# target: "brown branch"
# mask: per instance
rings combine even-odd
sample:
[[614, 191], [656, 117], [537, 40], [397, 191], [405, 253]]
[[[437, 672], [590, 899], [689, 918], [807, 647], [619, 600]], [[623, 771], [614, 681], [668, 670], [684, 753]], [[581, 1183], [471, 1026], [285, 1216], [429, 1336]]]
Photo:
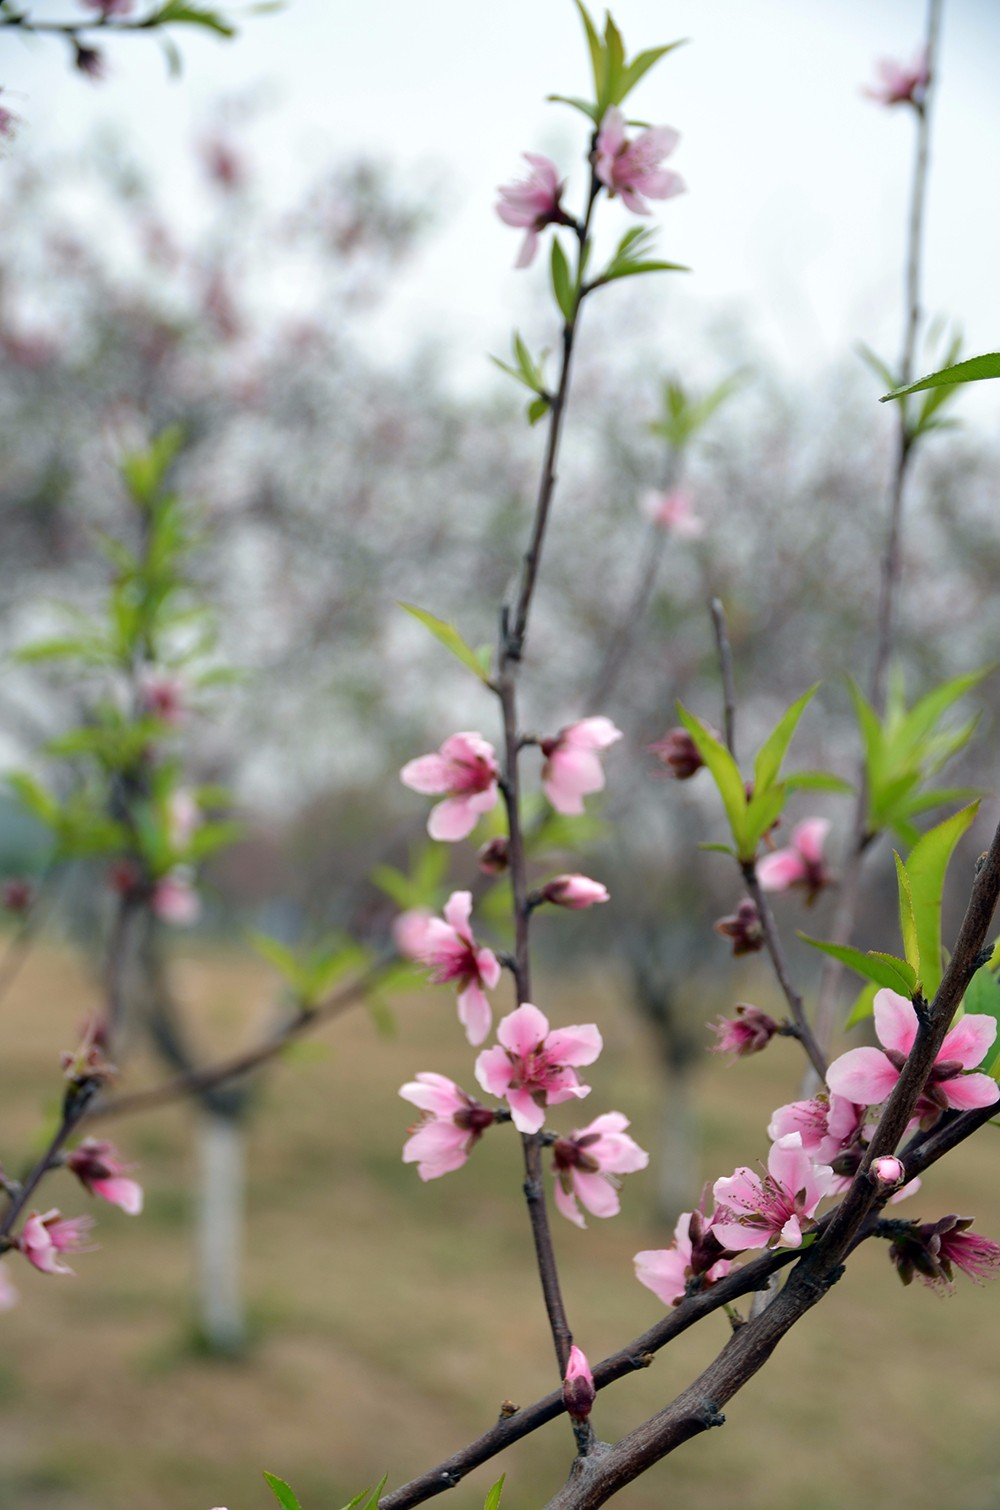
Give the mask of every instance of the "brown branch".
[[725, 743], [731, 755], [736, 760], [735, 731], [736, 701], [732, 654], [727, 629], [724, 606], [719, 598], [713, 596], [709, 603], [723, 686]]
[[757, 876], [755, 862], [740, 862], [740, 867], [748, 892], [756, 907], [764, 935], [765, 942], [776, 976], [792, 1015], [795, 1035], [800, 1041], [815, 1072], [822, 1081], [827, 1071], [825, 1056], [807, 1020], [803, 998], [794, 986], [775, 920]]

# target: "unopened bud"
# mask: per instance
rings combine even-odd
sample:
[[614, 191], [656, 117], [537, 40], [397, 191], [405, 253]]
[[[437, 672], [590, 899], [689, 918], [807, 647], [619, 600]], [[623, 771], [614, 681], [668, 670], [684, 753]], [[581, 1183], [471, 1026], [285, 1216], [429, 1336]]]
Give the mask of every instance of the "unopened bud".
[[581, 910], [609, 900], [609, 894], [604, 885], [580, 874], [564, 874], [554, 878], [542, 889], [541, 899], [555, 905], [574, 910]]
[[648, 751], [656, 756], [666, 766], [674, 777], [679, 780], [690, 779], [705, 763], [691, 735], [686, 729], [678, 727], [670, 730], [664, 736], [647, 747]]
[[751, 898], [745, 898], [738, 905], [734, 914], [720, 918], [713, 925], [716, 932], [732, 941], [733, 955], [738, 956], [760, 951], [765, 946], [765, 934], [756, 905]]
[[758, 1052], [764, 1049], [778, 1030], [778, 1024], [767, 1014], [751, 1005], [740, 1003], [734, 1008], [737, 1015], [734, 1019], [722, 1019], [712, 1026], [719, 1039], [713, 1047], [716, 1052], [729, 1052], [742, 1057]]
[[510, 860], [509, 851], [509, 839], [504, 836], [496, 836], [480, 848], [477, 857], [477, 863], [480, 871], [487, 875], [496, 876], [504, 874], [509, 867]]
[[575, 1344], [571, 1348], [563, 1383], [563, 1399], [569, 1414], [576, 1419], [584, 1421], [590, 1414], [596, 1393], [593, 1377], [586, 1356]]

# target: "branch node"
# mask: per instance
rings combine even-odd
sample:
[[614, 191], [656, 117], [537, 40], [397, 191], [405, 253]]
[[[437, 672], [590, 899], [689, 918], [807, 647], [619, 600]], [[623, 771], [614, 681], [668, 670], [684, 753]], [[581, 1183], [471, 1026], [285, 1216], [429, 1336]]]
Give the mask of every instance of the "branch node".
[[705, 1429], [710, 1429], [723, 1426], [727, 1420], [714, 1400], [706, 1399], [703, 1403], [696, 1418], [701, 1426]]
[[506, 1421], [510, 1419], [519, 1412], [520, 1406], [509, 1399], [505, 1399], [501, 1405], [498, 1416], [498, 1422]]

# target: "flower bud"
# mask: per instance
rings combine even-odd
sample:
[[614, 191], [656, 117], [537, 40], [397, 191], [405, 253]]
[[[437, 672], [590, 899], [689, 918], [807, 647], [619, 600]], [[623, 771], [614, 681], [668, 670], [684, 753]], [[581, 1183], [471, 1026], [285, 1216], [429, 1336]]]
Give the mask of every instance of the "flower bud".
[[765, 945], [764, 931], [756, 905], [749, 896], [739, 903], [734, 914], [720, 918], [713, 925], [716, 932], [732, 941], [732, 951], [734, 956], [739, 956], [760, 951]]
[[596, 1394], [593, 1377], [586, 1356], [575, 1344], [571, 1348], [563, 1384], [563, 1399], [569, 1414], [577, 1420], [584, 1420], [589, 1416]]
[[541, 900], [572, 910], [581, 910], [609, 900], [609, 893], [602, 884], [580, 874], [564, 874], [556, 877], [546, 884], [541, 893]]
[[876, 1182], [886, 1187], [894, 1187], [902, 1183], [905, 1178], [905, 1170], [902, 1161], [894, 1156], [884, 1156], [873, 1160], [871, 1167], [871, 1173]]
[[496, 876], [504, 874], [509, 867], [509, 839], [505, 836], [496, 836], [480, 848], [477, 857], [477, 863], [480, 871], [487, 875]]
[[669, 773], [680, 781], [690, 779], [705, 764], [691, 735], [686, 729], [678, 727], [670, 730], [664, 736], [647, 747], [648, 751], [656, 756], [669, 769]]
[[735, 1006], [736, 1019], [722, 1019], [712, 1027], [718, 1036], [718, 1041], [712, 1048], [717, 1052], [729, 1052], [741, 1057], [762, 1051], [778, 1030], [778, 1025], [770, 1016], [751, 1005], [740, 1003]]
[[23, 915], [29, 911], [34, 901], [34, 892], [30, 883], [26, 879], [14, 878], [4, 883], [0, 899], [0, 903], [5, 911], [18, 915]]

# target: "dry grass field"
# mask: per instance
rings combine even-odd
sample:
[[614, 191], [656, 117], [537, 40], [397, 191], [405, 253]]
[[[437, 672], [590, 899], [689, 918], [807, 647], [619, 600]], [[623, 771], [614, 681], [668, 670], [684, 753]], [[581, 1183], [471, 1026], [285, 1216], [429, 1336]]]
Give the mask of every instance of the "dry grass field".
[[[279, 1065], [264, 1077], [250, 1131], [246, 1288], [255, 1342], [241, 1361], [206, 1360], [191, 1343], [189, 1191], [194, 1165], [192, 1109], [180, 1105], [114, 1125], [113, 1136], [140, 1165], [149, 1205], [138, 1220], [101, 1205], [98, 1251], [76, 1258], [76, 1279], [47, 1278], [10, 1259], [23, 1302], [0, 1320], [0, 1510], [267, 1510], [262, 1467], [288, 1478], [309, 1510], [334, 1510], [385, 1470], [399, 1484], [490, 1425], [504, 1397], [526, 1402], [553, 1387], [553, 1367], [521, 1200], [518, 1150], [508, 1128], [489, 1135], [464, 1170], [426, 1187], [398, 1157], [411, 1111], [395, 1092], [416, 1070], [438, 1068], [472, 1088], [471, 1063], [446, 989], [401, 1000], [395, 1038], [380, 1038], [363, 1011], [325, 1030], [322, 1049]], [[1000, 1289], [963, 1284], [950, 1300], [900, 1285], [881, 1248], [859, 1253], [835, 1293], [792, 1334], [766, 1371], [728, 1407], [726, 1427], [682, 1449], [615, 1502], [634, 1510], [693, 1504], [712, 1510], [940, 1510], [991, 1510], [1000, 1504]], [[57, 1050], [69, 1044], [95, 989], [75, 955], [41, 948], [1, 1007], [4, 1163], [15, 1171], [39, 1144], [41, 1098], [58, 1094]], [[631, 1254], [670, 1236], [652, 1217], [652, 1177], [637, 1174], [625, 1188], [623, 1216], [580, 1232], [555, 1216], [569, 1316], [588, 1355], [597, 1359], [656, 1320], [660, 1304], [632, 1278]], [[709, 1057], [699, 1087], [705, 1178], [765, 1155], [767, 1112], [796, 1091], [795, 1046], [779, 1040], [765, 1056], [731, 1067]], [[556, 1022], [597, 1020], [607, 1038], [587, 1114], [618, 1107], [631, 1114], [639, 1141], [657, 1147], [658, 1096], [654, 1055], [611, 988], [592, 981], [553, 983], [537, 997]], [[251, 1038], [262, 1020], [272, 982], [265, 965], [218, 953], [178, 957], [178, 987], [195, 1012], [206, 1046]], [[671, 1396], [725, 1339], [722, 1316], [677, 1340], [648, 1371], [601, 1395], [594, 1416], [599, 1434], [614, 1437]], [[509, 1474], [503, 1510], [538, 1510], [566, 1473], [570, 1444], [565, 1423], [556, 1422], [440, 1501], [459, 1510], [477, 1510], [501, 1467]], [[976, 1216], [978, 1228], [1000, 1239], [997, 1134], [989, 1127], [946, 1168], [932, 1173], [911, 1209], [927, 1219], [952, 1210]], [[48, 1184], [49, 1197], [74, 1213], [91, 1204], [61, 1173]], [[153, 1066], [136, 1061], [128, 1085], [153, 1078]]]

